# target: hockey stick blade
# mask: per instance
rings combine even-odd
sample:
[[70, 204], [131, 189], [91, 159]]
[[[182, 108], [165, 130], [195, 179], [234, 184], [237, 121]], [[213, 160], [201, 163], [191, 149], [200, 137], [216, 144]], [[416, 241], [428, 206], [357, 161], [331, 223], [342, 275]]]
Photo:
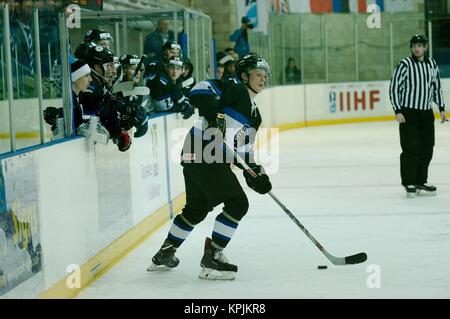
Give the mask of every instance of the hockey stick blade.
[[345, 260], [346, 264], [357, 264], [365, 262], [367, 259], [367, 254], [363, 252], [351, 256], [345, 257]]

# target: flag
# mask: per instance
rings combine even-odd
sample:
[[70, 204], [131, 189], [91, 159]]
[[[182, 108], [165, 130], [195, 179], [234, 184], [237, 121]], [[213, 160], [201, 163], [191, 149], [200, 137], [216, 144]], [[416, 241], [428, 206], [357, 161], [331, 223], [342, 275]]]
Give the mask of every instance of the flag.
[[350, 12], [353, 12], [366, 13], [367, 11], [368, 6], [372, 4], [376, 4], [380, 8], [380, 12], [384, 12], [384, 0], [349, 0], [349, 4]]
[[311, 6], [311, 12], [316, 13], [329, 13], [333, 11], [333, 0], [311, 0], [310, 4]]

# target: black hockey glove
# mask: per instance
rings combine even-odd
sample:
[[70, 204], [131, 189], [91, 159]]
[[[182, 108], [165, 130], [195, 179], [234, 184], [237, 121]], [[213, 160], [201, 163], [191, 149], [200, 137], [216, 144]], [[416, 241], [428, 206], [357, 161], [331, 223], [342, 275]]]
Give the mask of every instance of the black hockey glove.
[[44, 119], [46, 123], [52, 126], [55, 126], [56, 124], [57, 118], [62, 118], [63, 116], [63, 109], [61, 108], [50, 107], [52, 106], [48, 107], [43, 111], [43, 113]]
[[256, 192], [260, 194], [265, 194], [271, 191], [272, 187], [268, 175], [265, 174], [262, 168], [262, 166], [254, 164], [249, 164], [250, 168], [258, 175], [255, 177], [251, 176], [245, 169], [243, 172], [247, 185]]
[[183, 114], [183, 119], [187, 119], [191, 117], [195, 112], [194, 108], [191, 105], [188, 101], [184, 102], [183, 104], [181, 113]]

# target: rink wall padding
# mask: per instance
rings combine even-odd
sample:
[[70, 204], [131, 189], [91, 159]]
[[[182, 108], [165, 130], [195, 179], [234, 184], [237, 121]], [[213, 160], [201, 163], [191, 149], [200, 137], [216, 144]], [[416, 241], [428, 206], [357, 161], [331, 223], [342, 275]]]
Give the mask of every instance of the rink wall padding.
[[[389, 97], [389, 81], [374, 81], [372, 82], [359, 82], [293, 85], [268, 88], [258, 95], [256, 100], [262, 114], [264, 127], [276, 127], [282, 130], [298, 128], [309, 126], [377, 121], [394, 120], [394, 114]], [[450, 103], [450, 79], [442, 79], [442, 83], [445, 102]], [[447, 114], [450, 108], [447, 107]]]
[[[95, 280], [181, 210], [185, 202], [183, 178], [179, 170], [179, 156], [182, 144], [171, 138], [172, 133], [186, 132], [193, 125], [193, 119], [185, 120], [178, 114], [156, 116], [149, 119], [149, 129], [146, 135], [138, 139], [134, 139], [129, 152], [119, 152], [116, 145], [111, 142], [107, 145], [92, 145], [87, 138], [68, 139], [59, 143], [44, 147], [37, 147], [25, 152], [0, 155], [0, 271], [0, 298], [72, 298], [84, 287]], [[170, 158], [169, 150], [178, 153], [178, 157]]]

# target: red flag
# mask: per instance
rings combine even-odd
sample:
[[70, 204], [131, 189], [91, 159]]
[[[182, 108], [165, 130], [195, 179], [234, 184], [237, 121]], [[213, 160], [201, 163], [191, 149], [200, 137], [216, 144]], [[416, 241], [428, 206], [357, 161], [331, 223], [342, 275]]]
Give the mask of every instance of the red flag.
[[332, 12], [333, 10], [333, 1], [331, 0], [310, 0], [311, 10], [311, 12], [316, 13], [325, 13]]

